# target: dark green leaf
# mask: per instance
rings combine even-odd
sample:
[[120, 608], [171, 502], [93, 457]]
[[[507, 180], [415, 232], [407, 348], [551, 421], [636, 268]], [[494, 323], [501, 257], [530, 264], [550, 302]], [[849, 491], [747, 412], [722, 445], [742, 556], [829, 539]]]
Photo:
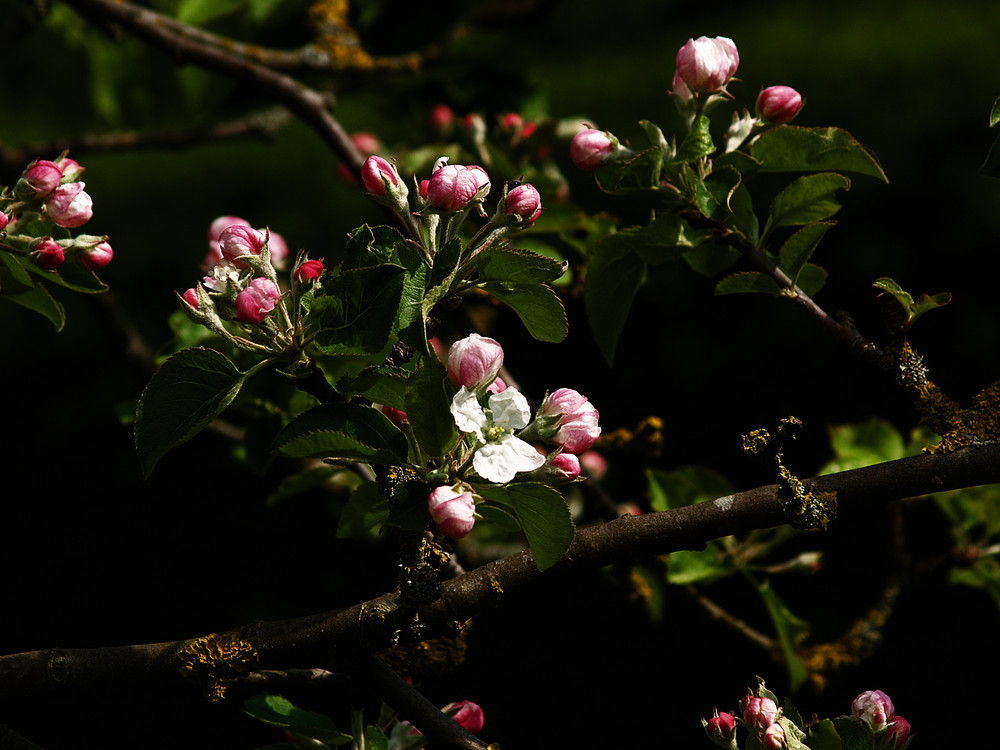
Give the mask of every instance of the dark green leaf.
[[807, 263], [801, 270], [797, 279], [797, 285], [800, 290], [808, 296], [815, 296], [822, 288], [825, 284], [827, 276], [827, 272], [821, 267], [811, 263]]
[[857, 172], [888, 181], [877, 159], [847, 132], [834, 127], [812, 128], [787, 125], [763, 132], [750, 146], [749, 154], [761, 163], [761, 172], [816, 171], [838, 171]]
[[378, 410], [366, 405], [348, 403], [330, 403], [317, 406], [304, 412], [292, 420], [275, 439], [273, 449], [291, 457], [333, 458], [352, 461], [364, 461], [379, 464], [398, 464], [407, 461], [408, 443], [405, 435]]
[[[408, 254], [405, 248], [405, 240], [399, 232], [391, 227], [383, 225], [370, 226], [365, 224], [349, 233], [342, 265], [344, 270], [370, 267], [385, 264], [401, 264], [401, 253]], [[416, 266], [407, 268], [412, 272], [416, 270]]]
[[181, 0], [177, 10], [177, 19], [184, 23], [195, 26], [204, 25], [213, 20], [233, 12], [246, 4], [246, 0]]
[[664, 511], [721, 497], [734, 493], [734, 487], [724, 476], [713, 470], [698, 466], [687, 466], [667, 472], [654, 469], [647, 469], [646, 474], [649, 490], [651, 505], [656, 511]]
[[65, 311], [63, 305], [53, 298], [44, 285], [36, 284], [14, 256], [9, 253], [0, 251], [0, 294], [14, 303], [40, 314], [51, 322], [57, 331], [61, 331], [65, 324]]
[[611, 235], [598, 244], [589, 260], [585, 284], [585, 307], [588, 319], [595, 341], [609, 365], [613, 364], [616, 347], [632, 304], [646, 273], [646, 264], [638, 253], [619, 242], [610, 239], [617, 235]]
[[729, 199], [741, 181], [741, 175], [737, 170], [731, 167], [726, 167], [715, 171], [696, 185], [696, 193], [695, 198], [697, 206], [704, 216], [719, 223], [725, 223], [732, 213]]
[[903, 327], [909, 327], [921, 316], [931, 310], [944, 306], [951, 301], [951, 293], [940, 293], [933, 295], [921, 294], [915, 302], [911, 295], [903, 290], [892, 278], [882, 277], [873, 282], [873, 286], [881, 289], [893, 296], [899, 304], [903, 317]]
[[808, 224], [825, 220], [836, 213], [841, 206], [835, 195], [838, 189], [850, 190], [850, 180], [845, 176], [835, 173], [821, 173], [801, 176], [777, 195], [772, 203], [768, 220], [765, 229], [765, 236], [778, 227]]
[[367, 725], [364, 730], [365, 740], [365, 750], [389, 750], [388, 739], [384, 733], [379, 727], [372, 725]]
[[390, 501], [379, 492], [375, 482], [364, 482], [352, 492], [348, 502], [341, 511], [336, 532], [336, 537], [341, 539], [354, 538], [362, 538], [375, 531], [388, 520], [390, 513]]
[[400, 410], [405, 409], [405, 392], [410, 373], [390, 366], [377, 365], [362, 369], [357, 375], [346, 375], [337, 381], [337, 391], [346, 396], [353, 395], [361, 395], [375, 403], [384, 404]]
[[716, 150], [710, 134], [710, 120], [704, 116], [700, 116], [694, 122], [691, 129], [679, 146], [671, 164], [676, 164], [690, 162], [709, 155]]
[[575, 532], [575, 528], [564, 500], [558, 491], [544, 484], [526, 482], [506, 485], [476, 485], [476, 492], [488, 500], [512, 507], [525, 534], [538, 570], [545, 570], [559, 560], [572, 542]]
[[843, 750], [843, 742], [836, 730], [836, 727], [831, 719], [823, 719], [810, 725], [806, 742], [811, 750]]
[[807, 635], [809, 630], [808, 623], [795, 615], [789, 610], [771, 587], [768, 580], [755, 585], [767, 609], [780, 641], [788, 672], [790, 690], [794, 693], [807, 677], [806, 668], [797, 653], [797, 647]]
[[828, 230], [834, 226], [836, 222], [818, 222], [801, 228], [788, 238], [781, 248], [779, 255], [779, 264], [792, 281], [796, 284], [800, 272], [811, 257], [819, 242]]
[[480, 253], [476, 258], [480, 282], [498, 282], [506, 284], [541, 284], [550, 282], [562, 276], [567, 264], [527, 250], [490, 247]]
[[781, 294], [782, 290], [773, 278], [760, 272], [741, 272], [724, 278], [717, 283], [715, 290], [716, 295], [740, 293], [762, 293], [776, 295]]
[[683, 258], [693, 270], [702, 275], [709, 277], [714, 276], [731, 267], [737, 262], [742, 255], [739, 250], [729, 245], [709, 241], [703, 243], [684, 253]]
[[980, 167], [979, 172], [985, 176], [995, 178], [1000, 178], [1000, 135], [992, 145], [982, 166]]
[[421, 359], [416, 371], [410, 377], [405, 394], [405, 410], [416, 440], [424, 454], [428, 456], [443, 456], [452, 448], [458, 437], [457, 429], [450, 411], [451, 397], [445, 386], [447, 375], [443, 364], [436, 357], [426, 356]]
[[321, 328], [315, 338], [316, 346], [326, 355], [358, 355], [378, 353], [386, 346], [399, 310], [404, 282], [405, 268], [386, 264], [373, 267], [350, 270], [328, 279], [324, 279], [322, 294], [315, 297], [312, 304], [312, 315], [318, 315]]
[[343, 744], [351, 740], [351, 737], [338, 731], [333, 721], [327, 716], [297, 707], [284, 697], [265, 693], [245, 701], [243, 707], [244, 712], [265, 724], [285, 728], [305, 737], [336, 745]]
[[1000, 97], [998, 97], [993, 106], [991, 111], [989, 123], [991, 128], [997, 125], [1000, 121]]
[[239, 371], [225, 355], [211, 349], [195, 348], [180, 351], [166, 360], [150, 380], [138, 402], [135, 425], [135, 444], [144, 476], [148, 477], [159, 459], [171, 449], [187, 441], [205, 427], [229, 405], [239, 392], [248, 374]]
[[594, 174], [598, 186], [606, 192], [614, 194], [625, 193], [658, 188], [664, 153], [661, 148], [651, 148], [640, 152], [626, 162], [608, 162], [597, 169]]
[[565, 311], [561, 301], [552, 288], [546, 285], [534, 283], [524, 284], [514, 284], [494, 282], [488, 282], [482, 285], [485, 290], [512, 309], [518, 316], [533, 338], [537, 340], [555, 343], [562, 341], [568, 333], [568, 324]]

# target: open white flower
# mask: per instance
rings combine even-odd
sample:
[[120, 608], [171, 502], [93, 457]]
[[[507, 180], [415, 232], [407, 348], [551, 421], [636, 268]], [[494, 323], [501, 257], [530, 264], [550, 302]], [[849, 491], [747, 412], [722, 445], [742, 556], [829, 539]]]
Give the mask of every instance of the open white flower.
[[512, 432], [528, 425], [532, 413], [524, 396], [513, 388], [490, 395], [487, 409], [483, 408], [474, 392], [462, 386], [452, 401], [451, 410], [457, 426], [462, 432], [474, 434], [482, 445], [476, 450], [473, 460], [473, 467], [481, 477], [491, 482], [504, 483], [511, 481], [518, 472], [531, 471], [542, 466], [546, 460], [530, 444], [516, 437]]

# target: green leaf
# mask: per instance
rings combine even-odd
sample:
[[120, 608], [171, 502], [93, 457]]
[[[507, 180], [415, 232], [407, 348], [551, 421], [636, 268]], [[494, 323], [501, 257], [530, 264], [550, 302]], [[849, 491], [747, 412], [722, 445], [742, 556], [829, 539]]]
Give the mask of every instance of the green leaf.
[[655, 511], [664, 511], [714, 499], [732, 494], [735, 490], [732, 484], [722, 475], [714, 470], [698, 466], [687, 466], [667, 472], [655, 469], [646, 469], [646, 476], [651, 505]]
[[539, 483], [525, 482], [506, 485], [476, 485], [476, 492], [487, 500], [512, 507], [525, 534], [538, 570], [543, 571], [559, 560], [571, 544], [575, 533], [575, 528], [564, 500], [559, 492], [551, 487]]
[[541, 284], [503, 284], [495, 282], [489, 282], [481, 286], [489, 293], [512, 309], [518, 316], [532, 337], [537, 340], [555, 343], [562, 341], [568, 333], [568, 323], [564, 307], [556, 292], [549, 286]]
[[808, 224], [824, 220], [834, 215], [841, 206], [835, 195], [838, 189], [850, 190], [850, 180], [845, 176], [835, 173], [819, 173], [800, 177], [779, 193], [772, 203], [767, 223], [764, 232], [765, 237], [778, 227]]
[[667, 581], [672, 585], [687, 585], [695, 583], [707, 583], [731, 575], [734, 570], [732, 563], [723, 555], [719, 551], [717, 545], [709, 543], [704, 551], [679, 550], [669, 554], [667, 561]]
[[1000, 178], [1000, 135], [992, 145], [983, 164], [979, 169], [979, 173], [985, 176], [995, 178]]
[[843, 750], [843, 741], [838, 733], [832, 719], [823, 719], [809, 725], [807, 739], [809, 747], [813, 750]]
[[731, 167], [725, 167], [715, 171], [703, 180], [697, 183], [695, 199], [698, 208], [705, 217], [724, 224], [733, 212], [730, 206], [730, 198], [741, 181], [741, 175], [737, 170]]
[[610, 235], [597, 245], [589, 259], [584, 289], [585, 309], [594, 339], [608, 364], [613, 364], [617, 344], [633, 302], [645, 276], [646, 264], [639, 255], [625, 244], [611, 239], [614, 235]]
[[377, 365], [363, 369], [356, 375], [346, 375], [337, 380], [337, 391], [344, 395], [361, 395], [375, 403], [384, 404], [400, 410], [405, 410], [405, 393], [410, 373], [391, 366]]
[[243, 712], [266, 724], [287, 729], [305, 737], [330, 744], [339, 745], [351, 741], [351, 737], [338, 731], [333, 721], [325, 715], [297, 707], [281, 695], [273, 695], [265, 693], [246, 700], [243, 705]]
[[868, 724], [855, 720], [851, 715], [830, 720], [842, 742], [842, 750], [874, 750], [878, 746], [875, 735]]
[[761, 172], [818, 171], [844, 171], [865, 174], [884, 181], [888, 181], [877, 159], [846, 131], [834, 127], [812, 128], [787, 125], [765, 131], [750, 146], [749, 155], [761, 163]]
[[329, 403], [313, 407], [293, 419], [275, 438], [273, 449], [292, 457], [333, 458], [352, 461], [362, 461], [380, 464], [398, 464], [407, 461], [408, 443], [406, 436], [380, 411], [369, 406], [351, 403]]
[[498, 282], [506, 284], [542, 284], [553, 281], [561, 276], [566, 269], [567, 264], [527, 250], [490, 247], [480, 253], [476, 258], [480, 282]]
[[375, 531], [388, 520], [390, 513], [390, 504], [388, 499], [380, 493], [374, 482], [364, 482], [351, 493], [349, 501], [341, 511], [335, 536], [340, 539], [355, 538], [362, 538]]
[[809, 627], [808, 623], [795, 615], [789, 610], [771, 587], [769, 580], [762, 583], [755, 583], [757, 590], [767, 609], [780, 641], [788, 672], [790, 691], [795, 692], [808, 676], [801, 658], [797, 655], [796, 648], [808, 634]]
[[613, 161], [599, 167], [594, 174], [597, 185], [606, 192], [613, 194], [619, 194], [659, 188], [659, 178], [662, 168], [664, 151], [659, 148], [651, 148], [639, 152], [633, 157], [625, 162]]
[[834, 226], [836, 222], [818, 222], [805, 226], [797, 231], [783, 244], [779, 253], [779, 265], [794, 283], [797, 283], [798, 276], [814, 252], [819, 242], [828, 230]]
[[389, 750], [389, 746], [388, 739], [384, 733], [379, 727], [372, 725], [367, 725], [364, 730], [365, 742], [365, 750]]
[[825, 284], [827, 276], [827, 272], [821, 267], [811, 263], [807, 263], [801, 270], [797, 278], [797, 286], [803, 293], [809, 296], [815, 296], [822, 288]]
[[729, 245], [715, 242], [705, 242], [684, 253], [683, 258], [694, 271], [706, 277], [712, 277], [733, 266], [742, 256], [739, 250]]
[[233, 401], [250, 373], [243, 373], [224, 355], [212, 349], [194, 348], [180, 351], [165, 360], [147, 385], [138, 403], [135, 424], [135, 443], [144, 477], [148, 477], [159, 459], [171, 449], [187, 441], [210, 423]]
[[349, 270], [324, 281], [322, 292], [313, 299], [310, 315], [318, 317], [321, 330], [316, 334], [315, 343], [322, 353], [329, 355], [358, 355], [379, 353], [386, 345], [398, 315], [403, 288], [405, 269], [397, 265], [384, 264], [378, 266]]
[[405, 410], [414, 436], [425, 455], [433, 457], [444, 456], [456, 443], [458, 436], [457, 429], [450, 411], [451, 397], [445, 386], [447, 375], [443, 364], [436, 357], [424, 356], [421, 360], [408, 382], [405, 393]]
[[990, 114], [990, 118], [989, 123], [991, 128], [997, 125], [1000, 121], [1000, 97], [998, 97], [993, 106]]
[[759, 272], [742, 272], [725, 277], [717, 283], [715, 290], [716, 295], [740, 293], [762, 293], [774, 295], [782, 295], [782, 289], [772, 277]]
[[675, 164], [690, 162], [709, 155], [715, 151], [715, 146], [711, 138], [709, 118], [700, 115], [694, 122], [690, 131], [682, 141], [670, 163]]
[[51, 322], [57, 331], [61, 331], [65, 324], [65, 311], [63, 305], [53, 298], [44, 285], [36, 284], [14, 256], [9, 253], [0, 251], [0, 295], [21, 306], [40, 314]]
[[819, 474], [827, 474], [861, 468], [894, 460], [905, 457], [908, 453], [903, 436], [889, 421], [878, 418], [872, 418], [865, 422], [834, 426], [829, 428], [831, 446], [835, 458], [821, 468]]
[[886, 277], [881, 277], [872, 284], [893, 296], [899, 304], [903, 317], [903, 327], [909, 327], [920, 317], [928, 311], [944, 306], [951, 301], [951, 293], [939, 293], [932, 296], [923, 293], [915, 302], [910, 294], [904, 291], [893, 279]]

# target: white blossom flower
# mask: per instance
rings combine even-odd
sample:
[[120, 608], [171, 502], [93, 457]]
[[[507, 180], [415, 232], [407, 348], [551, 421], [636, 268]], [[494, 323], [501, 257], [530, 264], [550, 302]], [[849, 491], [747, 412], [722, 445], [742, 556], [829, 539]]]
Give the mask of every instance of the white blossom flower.
[[528, 425], [532, 413], [524, 396], [513, 388], [489, 395], [488, 408], [483, 408], [474, 392], [462, 386], [452, 401], [451, 410], [457, 426], [462, 432], [474, 434], [482, 445], [477, 449], [473, 458], [473, 467], [482, 478], [497, 483], [505, 483], [511, 481], [517, 473], [534, 470], [544, 464], [545, 460], [530, 444], [516, 437], [512, 432]]

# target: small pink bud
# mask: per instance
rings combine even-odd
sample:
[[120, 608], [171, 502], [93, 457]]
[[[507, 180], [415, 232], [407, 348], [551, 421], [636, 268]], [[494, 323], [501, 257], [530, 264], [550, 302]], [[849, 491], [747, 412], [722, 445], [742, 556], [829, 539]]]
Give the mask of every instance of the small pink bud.
[[692, 38], [678, 50], [676, 57], [677, 72], [692, 92], [714, 93], [722, 90], [735, 74], [739, 64], [739, 55], [735, 44], [731, 39], [724, 37], [711, 38], [703, 36], [696, 40]]
[[786, 746], [784, 730], [781, 725], [777, 723], [773, 723], [765, 729], [762, 745], [767, 750], [783, 750]]
[[227, 228], [231, 226], [240, 226], [251, 227], [250, 222], [238, 216], [224, 215], [216, 218], [211, 223], [208, 230], [208, 240], [210, 245], [219, 241], [221, 233]]
[[197, 289], [195, 288], [188, 288], [182, 295], [183, 300], [188, 304], [195, 309], [200, 309], [200, 304]]
[[508, 113], [500, 117], [500, 123], [502, 128], [507, 131], [515, 131], [520, 130], [523, 126], [523, 118], [517, 113]]
[[420, 181], [418, 186], [419, 194], [422, 199], [426, 200], [428, 196], [429, 186], [429, 179], [425, 179]]
[[706, 721], [705, 730], [711, 740], [717, 744], [727, 746], [735, 731], [736, 724], [735, 717], [731, 714], [724, 712], [720, 712], [716, 715]]
[[550, 465], [554, 469], [567, 481], [572, 481], [578, 478], [581, 472], [581, 465], [577, 455], [570, 453], [561, 453], [553, 458]]
[[576, 134], [570, 144], [570, 156], [575, 166], [583, 171], [593, 171], [607, 161], [617, 150], [618, 145], [616, 139], [606, 131], [589, 128]]
[[451, 716], [454, 721], [462, 726], [470, 732], [474, 734], [482, 730], [484, 723], [484, 717], [483, 712], [479, 705], [467, 700], [448, 704], [442, 708], [442, 712]]
[[786, 86], [773, 86], [763, 89], [759, 94], [756, 106], [758, 116], [767, 122], [776, 125], [787, 123], [795, 117], [802, 108], [803, 102], [801, 95], [793, 88]]
[[774, 723], [777, 717], [777, 707], [774, 701], [768, 697], [758, 697], [750, 694], [741, 701], [740, 706], [743, 712], [743, 718], [749, 726], [759, 731], [764, 731]]
[[539, 410], [539, 416], [553, 418], [558, 416], [558, 428], [550, 438], [554, 442], [563, 446], [566, 451], [573, 453], [580, 453], [590, 448], [600, 435], [601, 429], [598, 423], [599, 414], [587, 398], [572, 389], [562, 388], [547, 396]]
[[296, 268], [293, 274], [295, 279], [301, 283], [306, 283], [316, 280], [322, 273], [324, 269], [322, 257], [318, 259], [305, 260], [301, 265]]
[[9, 217], [6, 213], [0, 212], [0, 231], [3, 231], [6, 227], [9, 221]]
[[219, 241], [222, 257], [240, 268], [245, 267], [245, 263], [240, 258], [252, 255], [260, 255], [266, 240], [265, 233], [245, 225], [231, 225], [222, 230], [219, 236]]
[[472, 492], [461, 492], [449, 486], [441, 486], [434, 489], [430, 494], [428, 502], [429, 513], [436, 524], [440, 532], [452, 538], [461, 538], [466, 536], [473, 528], [475, 521], [475, 507]]
[[599, 480], [605, 476], [608, 470], [608, 462], [602, 454], [594, 450], [586, 450], [579, 456], [583, 470], [585, 470], [589, 476]]
[[65, 259], [63, 247], [50, 238], [45, 238], [33, 244], [31, 252], [33, 258], [36, 264], [43, 269], [48, 271], [52, 271], [61, 266]]
[[46, 200], [43, 208], [44, 216], [57, 225], [66, 228], [75, 228], [81, 226], [91, 219], [93, 214], [93, 200], [84, 190], [85, 182], [73, 182], [58, 186]]
[[437, 131], [446, 131], [454, 125], [455, 117], [453, 110], [446, 105], [437, 105], [432, 109], [430, 117], [432, 127]]
[[63, 182], [71, 182], [78, 181], [86, 169], [73, 159], [67, 157], [63, 157], [56, 160], [56, 163], [62, 173], [62, 178]]
[[447, 365], [447, 373], [453, 382], [470, 390], [479, 391], [494, 383], [502, 366], [504, 357], [503, 350], [499, 343], [493, 339], [475, 334], [469, 336], [454, 343], [449, 350]]
[[901, 746], [908, 740], [911, 730], [911, 725], [906, 719], [900, 716], [895, 715], [886, 733], [886, 737], [894, 740], [896, 748]]
[[395, 425], [399, 426], [408, 421], [408, 418], [406, 412], [384, 404], [379, 406], [382, 413]]
[[487, 388], [487, 392], [496, 394], [497, 393], [501, 393], [506, 390], [507, 386], [505, 382], [501, 378], [497, 377]]
[[361, 173], [362, 182], [370, 194], [383, 198], [387, 196], [386, 179], [392, 187], [399, 186], [400, 179], [395, 167], [382, 157], [372, 155], [368, 157], [362, 166]]
[[280, 297], [280, 293], [276, 285], [268, 279], [263, 277], [257, 277], [252, 280], [249, 285], [238, 294], [235, 301], [236, 317], [242, 322], [256, 325], [261, 323], [274, 309]]
[[24, 200], [43, 199], [53, 193], [60, 184], [63, 174], [60, 168], [55, 162], [47, 160], [36, 160], [26, 168], [15, 190], [18, 197]]
[[361, 153], [367, 156], [374, 154], [381, 150], [382, 146], [378, 138], [373, 133], [362, 131], [354, 132], [350, 137], [351, 140]]
[[878, 690], [866, 691], [858, 695], [852, 703], [852, 714], [856, 720], [865, 722], [875, 731], [882, 730], [891, 721], [895, 714], [892, 701], [886, 694]]
[[474, 199], [482, 199], [488, 194], [490, 187], [489, 177], [481, 167], [446, 164], [432, 174], [428, 184], [427, 196], [431, 205], [449, 212], [462, 210]]
[[81, 265], [86, 269], [92, 271], [97, 271], [102, 269], [108, 265], [113, 257], [113, 251], [111, 246], [107, 241], [103, 241], [92, 247], [88, 248], [79, 253], [78, 258]]
[[525, 225], [533, 223], [538, 217], [542, 210], [540, 195], [535, 187], [529, 184], [523, 184], [514, 188], [507, 193], [505, 204], [505, 211], [509, 214], [513, 214], [523, 217]]

